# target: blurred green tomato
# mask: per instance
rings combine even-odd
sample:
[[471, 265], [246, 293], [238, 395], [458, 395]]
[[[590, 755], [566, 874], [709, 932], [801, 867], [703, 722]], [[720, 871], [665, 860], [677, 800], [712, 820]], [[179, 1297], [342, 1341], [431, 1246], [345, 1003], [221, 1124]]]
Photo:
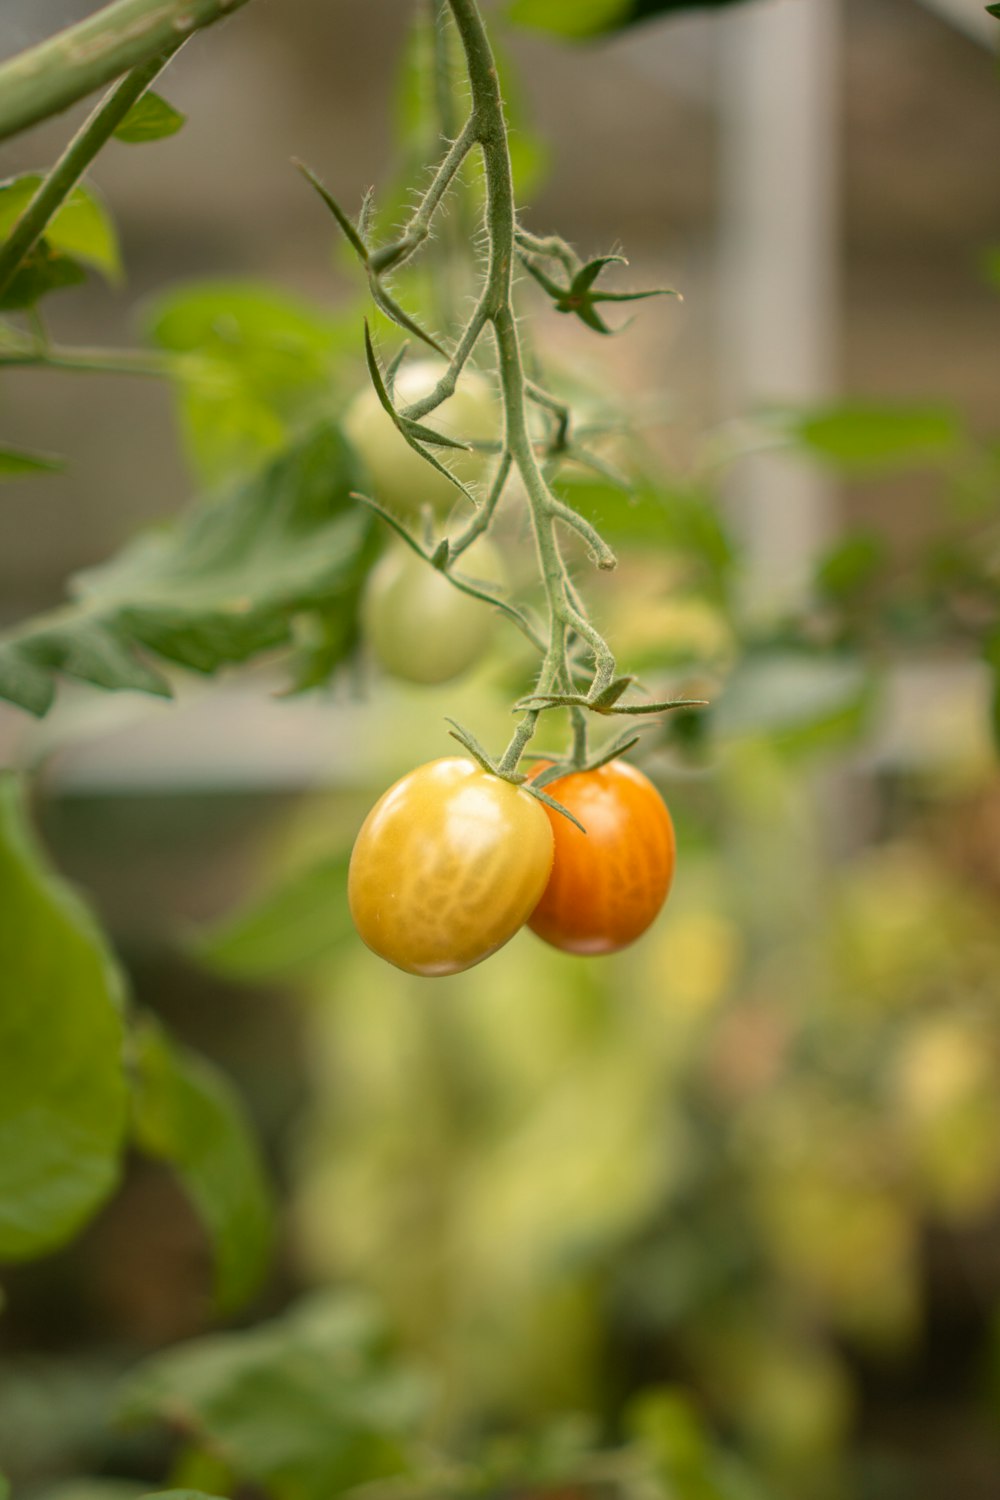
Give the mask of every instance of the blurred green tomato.
[[[486, 603], [460, 592], [439, 571], [402, 544], [396, 544], [381, 558], [369, 576], [362, 606], [362, 623], [373, 655], [386, 672], [403, 680], [426, 685], [445, 683], [465, 672], [479, 659], [489, 642], [495, 626], [496, 612]], [[504, 569], [498, 550], [484, 537], [461, 556], [461, 571], [475, 581], [498, 584], [504, 582]]]
[[[344, 431], [363, 462], [373, 486], [375, 498], [400, 515], [417, 516], [425, 503], [442, 515], [460, 498], [458, 490], [407, 444], [380, 403], [374, 388], [368, 387], [355, 397], [344, 416]], [[500, 404], [489, 382], [474, 371], [463, 372], [456, 392], [422, 421], [454, 439], [496, 443], [500, 434]], [[423, 360], [404, 364], [396, 376], [394, 394], [397, 409], [428, 395], [447, 369], [443, 361]], [[493, 455], [483, 452], [437, 448], [430, 451], [467, 486], [481, 482], [495, 462]]]

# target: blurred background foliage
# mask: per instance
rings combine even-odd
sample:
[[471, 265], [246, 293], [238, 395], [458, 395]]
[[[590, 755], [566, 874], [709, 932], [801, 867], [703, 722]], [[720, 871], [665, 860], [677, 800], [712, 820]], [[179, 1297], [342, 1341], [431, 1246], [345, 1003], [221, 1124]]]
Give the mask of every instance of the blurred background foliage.
[[[129, 1500], [157, 1487], [278, 1500], [397, 1500], [482, 1494], [557, 1500], [936, 1500], [946, 1485], [972, 1500], [997, 1494], [1000, 1375], [1000, 779], [999, 434], [938, 393], [753, 412], [666, 453], [640, 399], [626, 386], [619, 411], [571, 348], [537, 339], [555, 383], [594, 424], [610, 476], [567, 466], [559, 482], [622, 554], [618, 575], [591, 583], [601, 624], [650, 692], [703, 693], [713, 707], [646, 729], [638, 755], [667, 795], [679, 830], [680, 877], [664, 918], [638, 947], [585, 965], [520, 936], [485, 966], [434, 986], [386, 969], [360, 946], [345, 915], [346, 852], [362, 814], [390, 777], [439, 752], [456, 695], [484, 738], [501, 738], [532, 661], [508, 633], [460, 689], [420, 691], [373, 680], [356, 634], [357, 593], [381, 542], [348, 501], [357, 474], [336, 419], [362, 378], [357, 304], [334, 306], [264, 281], [228, 276], [157, 293], [144, 310], [145, 347], [169, 358], [181, 441], [204, 501], [78, 582], [88, 633], [45, 618], [0, 640], [4, 686], [37, 712], [64, 674], [127, 689], [154, 653], [182, 714], [190, 692], [179, 673], [265, 656], [248, 675], [250, 692], [323, 690], [316, 711], [344, 723], [333, 772], [306, 793], [228, 784], [122, 797], [114, 787], [60, 795], [58, 771], [73, 738], [108, 734], [87, 693], [61, 683], [50, 736], [15, 742], [16, 760], [40, 762], [37, 821], [66, 875], [93, 891], [143, 1015], [129, 1033], [129, 1121], [101, 1027], [118, 1036], [122, 977], [105, 939], [37, 853], [11, 782], [3, 781], [5, 932], [59, 934], [46, 974], [7, 961], [0, 1036], [25, 1076], [52, 1066], [47, 1048], [22, 1045], [41, 993], [61, 1029], [71, 1134], [94, 1103], [96, 1132], [48, 1141], [78, 1165], [70, 1196], [0, 1224], [6, 1302], [0, 1315], [0, 1469], [27, 1500]], [[802, 600], [764, 615], [748, 603], [745, 549], [724, 489], [730, 466], [753, 447], [779, 448], [866, 495], [866, 515], [821, 550]], [[572, 8], [514, 0], [514, 20], [581, 36], [676, 7], [603, 3]], [[406, 182], [425, 153], [424, 30], [402, 56], [396, 102]], [[451, 275], [407, 274], [403, 299], [438, 320], [464, 292], [462, 207], [438, 248]], [[56, 248], [114, 275], [118, 244], [96, 197]], [[13, 1091], [0, 1098], [0, 1189], [18, 1204], [22, 1120]], [[540, 185], [550, 151], [517, 109], [517, 70], [508, 62], [522, 193]], [[901, 546], [879, 509], [912, 485], [927, 523]], [[289, 738], [310, 721], [299, 697], [285, 705]], [[378, 204], [390, 224], [406, 198], [402, 184]], [[504, 522], [513, 557], [524, 535], [517, 515]], [[81, 993], [100, 1022], [81, 1025]]]

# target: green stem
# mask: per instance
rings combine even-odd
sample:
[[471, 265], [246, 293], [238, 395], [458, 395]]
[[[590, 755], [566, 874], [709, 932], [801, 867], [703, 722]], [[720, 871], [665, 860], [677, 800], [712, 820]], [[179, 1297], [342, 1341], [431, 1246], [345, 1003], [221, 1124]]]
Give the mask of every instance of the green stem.
[[488, 308], [485, 297], [481, 297], [471, 316], [451, 359], [448, 369], [432, 390], [424, 397], [403, 409], [402, 415], [411, 420], [418, 420], [438, 407], [455, 392], [459, 377], [489, 319]]
[[[595, 666], [594, 692], [614, 676], [614, 657], [597, 631], [569, 602], [564, 564], [555, 530], [558, 507], [539, 466], [527, 421], [527, 382], [512, 302], [512, 274], [518, 233], [507, 131], [495, 59], [475, 0], [448, 0], [465, 50], [472, 95], [472, 119], [483, 156], [487, 190], [488, 260], [482, 306], [494, 332], [505, 417], [504, 444], [520, 474], [526, 490], [550, 618], [549, 639], [535, 691], [545, 695], [570, 678], [567, 652], [570, 629], [583, 636], [594, 655]], [[503, 775], [512, 775], [535, 730], [539, 710], [526, 711], [497, 767]], [[609, 565], [614, 559], [602, 542], [601, 547]]]
[[47, 368], [72, 372], [89, 372], [133, 375], [158, 378], [171, 378], [179, 375], [181, 361], [175, 357], [147, 354], [142, 351], [103, 349], [99, 348], [25, 345], [14, 349], [5, 344], [0, 346], [0, 368], [17, 367]]
[[471, 118], [450, 147], [437, 169], [430, 185], [400, 239], [369, 256], [369, 263], [375, 272], [397, 267], [412, 256], [428, 236], [432, 219], [453, 180], [474, 144], [474, 131]]
[[509, 451], [503, 450], [486, 498], [459, 537], [451, 542], [450, 555], [453, 560], [458, 557], [480, 536], [488, 529], [508, 479], [512, 465], [512, 459]]
[[0, 297], [7, 290], [19, 267], [41, 238], [50, 220], [75, 187], [92, 161], [168, 61], [182, 47], [185, 37], [176, 37], [162, 55], [132, 69], [94, 110], [74, 136], [61, 156], [45, 176], [0, 249]]
[[248, 0], [114, 0], [89, 17], [0, 64], [0, 142], [65, 109], [130, 70], [164, 54], [195, 31], [207, 27], [246, 4]]
[[516, 242], [518, 247], [530, 253], [557, 260], [571, 277], [581, 268], [581, 261], [568, 243], [558, 236], [538, 237], [518, 225], [516, 229]]
[[550, 445], [550, 454], [563, 452], [567, 446], [571, 416], [570, 408], [564, 403], [552, 396], [533, 380], [527, 380], [526, 385], [526, 393], [531, 401], [554, 416], [556, 420], [556, 430]]

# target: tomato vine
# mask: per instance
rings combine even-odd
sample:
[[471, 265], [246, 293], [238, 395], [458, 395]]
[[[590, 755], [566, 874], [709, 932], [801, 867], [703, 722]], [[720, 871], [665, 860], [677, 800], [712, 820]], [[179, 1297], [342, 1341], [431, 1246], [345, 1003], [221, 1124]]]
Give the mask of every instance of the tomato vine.
[[[693, 700], [622, 703], [622, 696], [635, 679], [619, 674], [613, 650], [591, 619], [569, 572], [560, 541], [560, 527], [579, 535], [598, 569], [614, 569], [617, 557], [595, 527], [554, 493], [549, 475], [565, 458], [591, 458], [575, 448], [569, 408], [526, 373], [514, 304], [514, 270], [519, 262], [552, 293], [557, 311], [576, 312], [600, 332], [609, 332], [594, 310], [596, 300], [627, 300], [656, 295], [658, 291], [618, 293], [595, 290], [600, 271], [617, 256], [605, 256], [585, 264], [558, 235], [540, 239], [519, 223], [516, 210], [508, 134], [495, 57], [476, 0], [445, 0], [461, 42], [470, 88], [470, 113], [442, 157], [400, 236], [382, 246], [370, 243], [371, 195], [366, 198], [356, 225], [309, 168], [302, 167], [366, 269], [374, 302], [390, 320], [449, 360], [443, 374], [429, 394], [400, 408], [394, 403], [394, 377], [407, 348], [383, 371], [367, 324], [365, 342], [370, 375], [381, 402], [404, 439], [475, 507], [473, 516], [458, 534], [428, 547], [378, 499], [363, 497], [423, 557], [468, 593], [470, 585], [451, 571], [459, 558], [490, 525], [513, 472], [519, 474], [526, 495], [548, 614], [547, 626], [541, 629], [522, 611], [505, 601], [501, 606], [543, 654], [535, 692], [517, 704], [521, 717], [502, 754], [493, 758], [465, 728], [454, 726], [454, 735], [482, 766], [508, 780], [524, 781], [519, 765], [544, 710], [568, 707], [574, 723], [573, 744], [568, 764], [577, 769], [589, 765], [586, 714], [647, 714], [696, 705]], [[485, 273], [472, 313], [447, 350], [398, 303], [384, 280], [425, 246], [436, 215], [468, 156], [481, 152], [486, 186], [484, 225], [487, 248]], [[423, 422], [452, 395], [487, 329], [492, 333], [504, 418], [503, 434], [493, 479], [481, 504], [431, 450], [457, 444]], [[532, 405], [543, 410], [553, 430], [540, 455], [529, 419]], [[578, 687], [575, 648], [579, 645], [589, 663], [588, 681]], [[568, 278], [565, 288], [550, 280], [543, 267], [554, 263]], [[611, 753], [619, 753], [636, 741], [623, 735]], [[479, 591], [486, 602], [498, 602], [490, 592]], [[539, 785], [530, 789], [547, 801]]]

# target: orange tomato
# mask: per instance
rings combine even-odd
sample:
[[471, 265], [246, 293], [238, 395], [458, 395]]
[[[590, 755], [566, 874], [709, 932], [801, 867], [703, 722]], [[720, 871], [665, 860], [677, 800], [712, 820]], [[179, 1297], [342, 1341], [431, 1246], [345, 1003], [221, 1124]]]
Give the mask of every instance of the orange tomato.
[[555, 853], [549, 882], [527, 925], [540, 937], [565, 952], [590, 956], [613, 953], [635, 941], [651, 925], [670, 891], [676, 860], [675, 834], [668, 809], [650, 779], [630, 764], [617, 760], [595, 770], [570, 773], [547, 785], [546, 790], [580, 820], [586, 835], [560, 814], [545, 808], [552, 827]]

